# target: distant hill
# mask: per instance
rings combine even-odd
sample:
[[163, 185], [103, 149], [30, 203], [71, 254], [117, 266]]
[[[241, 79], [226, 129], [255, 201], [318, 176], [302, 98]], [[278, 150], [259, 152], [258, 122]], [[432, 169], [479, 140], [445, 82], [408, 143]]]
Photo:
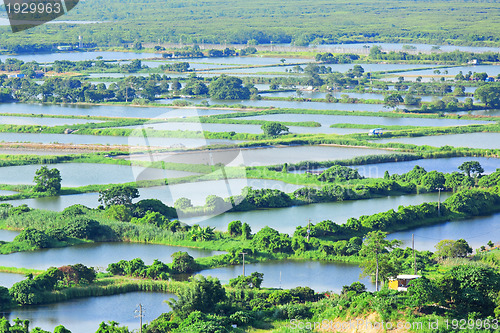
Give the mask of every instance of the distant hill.
[[500, 8], [498, 0], [483, 1], [473, 0], [469, 1], [375, 0], [315, 0], [130, 0], [85, 0], [62, 19], [67, 20], [101, 21], [101, 24], [66, 25], [62, 30], [59, 24], [45, 25], [17, 35], [1, 32], [0, 45], [15, 43], [77, 41], [78, 34], [84, 36], [84, 41], [113, 46], [126, 42], [180, 42], [245, 43], [249, 41], [261, 43], [286, 43], [295, 42], [298, 46], [310, 43], [365, 42], [369, 41], [446, 43], [451, 42], [475, 45], [500, 45]]

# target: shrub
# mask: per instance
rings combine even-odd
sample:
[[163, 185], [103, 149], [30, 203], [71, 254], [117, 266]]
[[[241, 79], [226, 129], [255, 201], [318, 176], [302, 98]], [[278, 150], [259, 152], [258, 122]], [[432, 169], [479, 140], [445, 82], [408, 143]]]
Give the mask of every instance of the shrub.
[[43, 232], [32, 228], [26, 228], [25, 230], [21, 231], [21, 233], [14, 238], [14, 242], [26, 243], [32, 247], [41, 248], [45, 248], [50, 246], [52, 239]]

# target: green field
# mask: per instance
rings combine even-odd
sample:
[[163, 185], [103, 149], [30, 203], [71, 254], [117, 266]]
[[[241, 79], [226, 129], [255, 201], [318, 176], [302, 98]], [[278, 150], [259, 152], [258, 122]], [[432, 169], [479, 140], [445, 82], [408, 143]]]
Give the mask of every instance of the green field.
[[500, 7], [497, 0], [489, 1], [434, 1], [395, 1], [365, 0], [354, 2], [343, 0], [328, 1], [322, 0], [312, 2], [303, 0], [276, 1], [208, 0], [202, 2], [191, 0], [180, 1], [138, 0], [86, 0], [61, 19], [71, 20], [99, 21], [99, 24], [48, 24], [14, 35], [8, 27], [3, 27], [0, 41], [3, 47], [27, 44], [76, 43], [80, 34], [86, 43], [94, 42], [99, 46], [120, 46], [124, 43], [150, 42], [219, 43], [247, 43], [250, 39], [262, 43], [286, 43], [295, 42], [299, 46], [310, 42], [327, 43], [382, 41], [393, 42], [448, 43], [478, 45], [500, 45], [498, 30]]

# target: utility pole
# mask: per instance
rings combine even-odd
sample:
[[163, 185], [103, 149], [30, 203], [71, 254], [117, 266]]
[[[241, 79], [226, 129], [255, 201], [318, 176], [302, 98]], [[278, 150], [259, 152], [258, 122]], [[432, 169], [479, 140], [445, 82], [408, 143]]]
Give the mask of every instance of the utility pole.
[[245, 276], [245, 255], [248, 253], [243, 252], [239, 254], [242, 254], [243, 258], [243, 276]]
[[444, 191], [444, 188], [436, 188], [437, 191], [438, 189], [438, 216], [441, 216], [440, 211], [440, 194], [443, 189]]
[[378, 249], [374, 250], [376, 251], [376, 281], [375, 280], [376, 284], [376, 290], [378, 293], [379, 289], [378, 283], [379, 273], [379, 268], [378, 253]]
[[311, 221], [309, 218], [308, 222], [307, 233], [307, 242], [309, 242], [311, 229], [310, 230], [310, 225]]
[[414, 263], [413, 262], [414, 269], [414, 273], [416, 276], [417, 272], [416, 259], [415, 253], [414, 238], [414, 234], [412, 234], [412, 248]]
[[135, 316], [137, 319], [137, 316], [140, 320], [140, 333], [142, 333], [142, 328], [143, 324], [142, 323], [142, 319], [144, 316], [144, 309], [141, 303], [137, 306], [139, 307], [138, 311], [136, 308], [135, 312], [139, 314]]
[[379, 243], [378, 239], [375, 239], [375, 248], [376, 266], [376, 278], [375, 276], [376, 282], [376, 292], [380, 291], [379, 290], [379, 286], [378, 282], [379, 278], [379, 260], [378, 256], [379, 250]]

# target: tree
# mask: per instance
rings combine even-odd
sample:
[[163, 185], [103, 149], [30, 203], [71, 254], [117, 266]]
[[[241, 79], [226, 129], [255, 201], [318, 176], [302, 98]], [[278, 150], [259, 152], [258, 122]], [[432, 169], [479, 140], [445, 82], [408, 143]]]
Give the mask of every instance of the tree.
[[177, 209], [182, 210], [193, 207], [191, 200], [187, 198], [183, 197], [181, 197], [175, 201], [174, 206]]
[[108, 321], [108, 324], [104, 323], [106, 322], [101, 322], [98, 329], [95, 333], [129, 333], [129, 331], [127, 327], [118, 327], [119, 323], [114, 321]]
[[251, 94], [249, 89], [242, 85], [242, 80], [236, 77], [230, 77], [225, 75], [221, 75], [221, 76], [211, 83], [209, 87], [209, 93], [211, 98], [215, 99], [224, 100], [228, 100], [249, 99]]
[[318, 180], [323, 182], [327, 182], [346, 181], [356, 179], [362, 179], [363, 177], [359, 174], [358, 170], [354, 169], [344, 166], [338, 165], [334, 165], [326, 170], [318, 176]]
[[479, 81], [484, 81], [488, 78], [488, 74], [483, 72], [484, 73], [474, 73], [472, 78], [474, 79], [472, 80]]
[[382, 54], [382, 50], [380, 46], [372, 46], [370, 49], [369, 57], [375, 59], [377, 59], [378, 56]]
[[130, 222], [131, 218], [132, 218], [131, 213], [129, 208], [123, 205], [116, 205], [108, 207], [107, 211], [107, 215], [111, 218], [119, 221], [126, 222]]
[[[10, 307], [11, 303], [12, 303], [12, 299], [7, 288], [3, 287], [0, 286], [0, 311], [5, 310]], [[0, 332], [2, 332], [1, 328], [1, 320], [0, 323]]]
[[249, 276], [245, 276], [241, 275], [235, 278], [231, 279], [230, 278], [229, 285], [232, 287], [243, 289], [249, 288], [250, 289], [260, 289], [261, 285], [263, 281], [263, 273], [254, 272]]
[[241, 228], [242, 232], [242, 235], [243, 239], [250, 239], [251, 237], [251, 228], [249, 224], [247, 223], [243, 223]]
[[277, 136], [281, 134], [283, 132], [288, 132], [289, 128], [282, 124], [277, 122], [265, 122], [261, 127], [261, 128], [264, 132], [265, 135], [272, 136]]
[[431, 171], [427, 173], [421, 178], [421, 185], [426, 187], [428, 189], [433, 190], [437, 188], [442, 188], [445, 184], [446, 180], [444, 174], [440, 172], [436, 171]]
[[146, 213], [140, 218], [133, 218], [132, 217], [131, 222], [137, 224], [149, 225], [153, 225], [160, 228], [165, 228], [170, 222], [165, 216], [157, 212], [150, 211], [146, 211]]
[[451, 189], [454, 191], [459, 187], [462, 186], [463, 181], [465, 177], [464, 174], [455, 171], [450, 174], [446, 174], [445, 179], [446, 177], [445, 186], [446, 188]]
[[408, 290], [408, 294], [411, 305], [418, 308], [419, 312], [424, 305], [431, 303], [439, 303], [442, 299], [441, 294], [438, 289], [430, 280], [425, 277], [420, 278], [410, 281]]
[[193, 257], [191, 256], [186, 252], [179, 251], [172, 254], [171, 256], [173, 260], [172, 266], [172, 270], [177, 273], [191, 273], [196, 270], [198, 266], [195, 261]]
[[62, 278], [66, 284], [66, 285], [70, 285], [71, 283], [78, 284], [82, 283], [83, 284], [88, 284], [94, 282], [96, 275], [95, 270], [82, 264], [74, 264], [76, 265], [64, 266], [60, 267], [58, 270], [63, 277]]
[[495, 304], [500, 288], [500, 274], [493, 268], [486, 266], [471, 264], [463, 264], [452, 268], [443, 276], [437, 280], [438, 288], [448, 304], [462, 314], [466, 314], [472, 312], [480, 313], [483, 317], [494, 315]]
[[206, 95], [210, 92], [207, 86], [195, 76], [188, 81], [185, 86], [182, 90], [182, 93], [186, 95]]
[[365, 292], [366, 292], [366, 287], [363, 283], [356, 281], [357, 282], [353, 282], [350, 286], [344, 285], [341, 292], [341, 295], [345, 295], [351, 292], [355, 294], [361, 294]]
[[[375, 275], [376, 291], [378, 291], [378, 287], [379, 275], [381, 275], [381, 280], [388, 278], [391, 270], [390, 264], [386, 255], [385, 255], [389, 250], [393, 249], [401, 244], [401, 242], [397, 240], [390, 241], [386, 240], [386, 233], [378, 230], [376, 231], [372, 231], [367, 234], [361, 250], [360, 254], [366, 257], [367, 259], [363, 265], [363, 275]], [[375, 267], [373, 265], [373, 261], [375, 261]], [[383, 270], [383, 274], [379, 273]]]
[[490, 249], [494, 247], [494, 243], [490, 240], [490, 242], [489, 240], [487, 244], [490, 248]]
[[51, 242], [51, 238], [42, 231], [32, 228], [27, 228], [22, 231], [14, 238], [14, 242], [23, 242], [33, 247], [40, 248], [44, 248], [49, 247]]
[[43, 166], [37, 170], [34, 179], [34, 181], [36, 184], [33, 189], [34, 192], [45, 192], [51, 195], [56, 195], [60, 192], [61, 186], [61, 180], [60, 171], [55, 168], [49, 170], [47, 166]]
[[396, 93], [392, 93], [394, 94], [388, 95], [384, 98], [384, 106], [387, 108], [391, 108], [396, 109], [398, 105], [404, 102], [402, 96]]
[[352, 74], [356, 77], [362, 77], [364, 72], [365, 72], [363, 67], [359, 65], [354, 65], [353, 69], [352, 70]]
[[242, 232], [242, 225], [241, 221], [233, 221], [229, 223], [228, 228], [228, 233], [232, 236], [241, 236]]
[[182, 86], [178, 79], [174, 79], [172, 82], [172, 88], [174, 92], [176, 92], [181, 89]]
[[269, 89], [272, 90], [278, 90], [279, 88], [279, 84], [275, 83], [271, 83], [273, 84], [270, 84]]
[[465, 87], [463, 86], [456, 86], [453, 92], [453, 95], [456, 96], [465, 96]]
[[404, 99], [404, 104], [407, 105], [419, 105], [421, 101], [421, 98], [418, 98], [414, 96], [411, 94], [407, 94]]
[[54, 333], [70, 333], [72, 332], [64, 327], [65, 326], [60, 325], [54, 328]]
[[206, 198], [205, 208], [206, 207], [211, 210], [215, 213], [217, 214], [221, 213], [233, 207], [231, 205], [224, 201], [224, 199], [218, 196], [214, 195], [208, 195]]
[[167, 301], [176, 315], [183, 319], [187, 318], [189, 314], [195, 311], [199, 311], [205, 313], [210, 313], [214, 311], [217, 304], [226, 300], [226, 295], [225, 290], [218, 279], [210, 277], [205, 277], [198, 275], [191, 278], [192, 286], [188, 288], [183, 288], [179, 291], [177, 300], [171, 299]]
[[158, 213], [162, 215], [168, 219], [177, 218], [177, 212], [175, 208], [170, 207], [166, 205], [158, 199], [144, 199], [134, 204], [133, 213], [135, 217], [143, 217], [148, 212], [153, 212]]
[[439, 241], [435, 246], [436, 250], [434, 255], [439, 258], [449, 258], [464, 257], [471, 253], [472, 253], [472, 249], [464, 239], [460, 239], [456, 241], [447, 239]]
[[79, 216], [75, 218], [70, 220], [69, 220], [64, 229], [66, 236], [73, 237], [83, 239], [96, 239], [99, 235], [99, 230], [100, 224], [95, 220], [89, 218], [85, 216]]
[[275, 253], [279, 252], [288, 253], [292, 251], [291, 245], [291, 241], [289, 235], [285, 234], [281, 234], [276, 230], [266, 226], [257, 232], [254, 236], [252, 240], [252, 244], [258, 249], [264, 251], [269, 251]]
[[99, 196], [98, 201], [107, 207], [114, 205], [119, 205], [132, 206], [132, 200], [139, 197], [139, 192], [136, 187], [128, 186], [118, 185], [107, 189], [99, 191]]
[[456, 193], [450, 197], [445, 201], [446, 208], [452, 211], [463, 213], [470, 215], [479, 215], [491, 209], [495, 204], [496, 200], [494, 195], [487, 191], [475, 189], [470, 190], [463, 190]]
[[477, 177], [481, 175], [484, 171], [484, 170], [479, 162], [475, 161], [468, 161], [463, 163], [457, 168], [462, 171], [469, 177], [471, 177], [471, 173], [474, 174], [474, 177]]
[[487, 106], [491, 107], [496, 108], [500, 107], [500, 84], [496, 83], [494, 84], [486, 84], [478, 88], [474, 93], [474, 97], [478, 99]]

